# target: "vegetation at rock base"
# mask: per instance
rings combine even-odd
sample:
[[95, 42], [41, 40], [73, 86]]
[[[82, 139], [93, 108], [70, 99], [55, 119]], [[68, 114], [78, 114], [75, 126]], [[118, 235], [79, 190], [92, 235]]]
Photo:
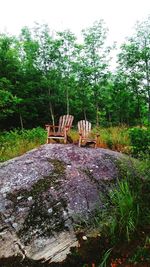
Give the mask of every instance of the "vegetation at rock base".
[[[91, 236], [99, 237], [99, 241], [97, 242], [97, 246], [100, 246], [99, 251], [99, 258], [93, 259], [93, 263], [96, 266], [136, 266], [138, 264], [137, 266], [149, 266], [150, 260], [150, 223], [149, 225], [150, 213], [149, 205], [150, 197], [150, 159], [137, 161], [132, 158], [130, 162], [125, 160], [120, 164], [120, 178], [116, 186], [107, 194], [103, 195], [105, 201], [105, 205], [102, 210], [98, 208], [95, 214], [91, 214], [91, 219], [88, 221], [81, 218], [80, 224], [76, 225], [78, 232], [90, 239]], [[90, 260], [88, 264], [88, 258], [86, 258], [87, 266], [91, 266], [92, 260]], [[94, 252], [93, 244], [91, 249], [93, 254]], [[84, 241], [86, 247], [86, 241]], [[104, 244], [104, 247], [100, 247]], [[83, 244], [83, 239], [81, 243]], [[80, 254], [80, 247], [79, 252]]]

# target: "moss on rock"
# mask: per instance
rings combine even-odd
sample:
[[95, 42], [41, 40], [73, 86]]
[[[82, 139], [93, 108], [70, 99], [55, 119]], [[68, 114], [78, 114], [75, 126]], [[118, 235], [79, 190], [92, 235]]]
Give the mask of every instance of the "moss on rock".
[[57, 160], [47, 160], [52, 164], [54, 168], [52, 172], [47, 176], [40, 178], [37, 182], [33, 184], [30, 190], [22, 189], [12, 193], [7, 193], [7, 199], [12, 201], [15, 210], [19, 207], [28, 207], [29, 209], [28, 213], [21, 228], [18, 233], [19, 237], [23, 238], [24, 243], [27, 244], [31, 240], [33, 235], [44, 236], [51, 236], [54, 231], [58, 232], [64, 229], [65, 220], [63, 214], [64, 209], [66, 209], [66, 201], [65, 197], [58, 199], [56, 194], [52, 191], [56, 191], [60, 185], [62, 178], [65, 179], [65, 166], [64, 162]]

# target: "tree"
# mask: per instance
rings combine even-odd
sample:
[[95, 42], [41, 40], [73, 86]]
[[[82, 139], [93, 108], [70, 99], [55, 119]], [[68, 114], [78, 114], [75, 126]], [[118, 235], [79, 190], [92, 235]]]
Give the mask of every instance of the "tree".
[[49, 111], [46, 113], [50, 113], [51, 119], [54, 126], [55, 123], [55, 114], [56, 116], [55, 108], [57, 108], [57, 104], [59, 99], [59, 86], [61, 78], [61, 75], [58, 64], [60, 57], [60, 52], [59, 50], [61, 45], [61, 41], [57, 39], [54, 39], [53, 34], [53, 32], [51, 35], [47, 25], [37, 25], [34, 30], [36, 40], [38, 41], [39, 45], [39, 53], [37, 59], [36, 65], [39, 70], [41, 73], [42, 77], [40, 86], [42, 90], [42, 98], [45, 103], [45, 105], [43, 105], [48, 107]]
[[143, 74], [142, 80], [143, 86], [146, 90], [147, 99], [148, 105], [148, 122], [150, 126], [150, 17], [149, 15], [148, 19], [140, 23], [137, 23], [136, 29], [137, 35], [136, 33], [135, 41], [138, 47], [139, 53], [140, 51], [139, 69]]
[[84, 63], [86, 67], [85, 70], [85, 74], [88, 80], [88, 82], [92, 89], [94, 102], [96, 113], [96, 123], [98, 126], [99, 122], [99, 116], [101, 103], [101, 87], [105, 84], [108, 70], [107, 69], [108, 66], [107, 57], [109, 50], [109, 49], [105, 47], [105, 43], [107, 31], [107, 29], [104, 25], [104, 23], [102, 20], [98, 22], [95, 22], [93, 26], [82, 31], [84, 40], [84, 53], [83, 55], [84, 59]]
[[121, 51], [118, 56], [119, 68], [118, 67], [117, 77], [119, 73], [120, 79], [119, 77], [120, 81], [123, 81], [123, 76], [124, 78], [124, 87], [125, 91], [128, 91], [128, 95], [130, 96], [128, 100], [129, 104], [128, 111], [134, 108], [135, 112], [132, 113], [132, 121], [135, 121], [135, 117], [140, 125], [142, 124], [142, 107], [143, 101], [144, 91], [141, 85], [141, 81], [142, 75], [138, 68], [139, 61], [140, 55], [137, 46], [131, 38], [130, 42], [126, 43], [121, 46]]
[[119, 59], [120, 65], [128, 75], [129, 78], [130, 76], [130, 84], [135, 93], [137, 100], [138, 109], [139, 117], [141, 117], [141, 111], [142, 107], [141, 103], [143, 102], [143, 94], [144, 96], [148, 106], [148, 114], [147, 119], [148, 117], [148, 122], [150, 125], [150, 17], [148, 17], [145, 21], [137, 23], [135, 29], [135, 33], [133, 37], [128, 39], [127, 43], [122, 46], [122, 51], [120, 55], [119, 54]]
[[21, 98], [18, 97], [16, 91], [20, 70], [20, 64], [17, 39], [15, 37], [11, 37], [1, 33], [0, 38], [0, 79], [1, 101], [1, 118], [3, 118], [4, 125], [6, 120], [6, 126], [11, 127], [12, 120], [12, 116], [14, 117], [18, 112], [18, 105], [21, 101]]
[[[18, 110], [18, 106], [21, 102], [23, 100], [15, 96], [11, 93], [11, 88], [12, 90], [13, 86], [9, 80], [8, 81], [5, 77], [0, 79], [0, 119], [3, 120], [8, 120], [8, 118], [12, 116], [12, 114], [16, 113], [17, 108]], [[23, 129], [23, 126], [22, 127]]]
[[62, 78], [61, 83], [61, 87], [64, 93], [65, 97], [66, 106], [66, 110], [67, 114], [70, 114], [70, 101], [72, 92], [71, 92], [73, 88], [72, 83], [74, 83], [74, 79], [73, 66], [75, 60], [76, 54], [76, 38], [74, 34], [68, 30], [66, 30], [62, 32], [57, 32], [57, 37], [60, 42], [59, 53], [59, 57], [57, 63], [58, 68], [61, 73]]

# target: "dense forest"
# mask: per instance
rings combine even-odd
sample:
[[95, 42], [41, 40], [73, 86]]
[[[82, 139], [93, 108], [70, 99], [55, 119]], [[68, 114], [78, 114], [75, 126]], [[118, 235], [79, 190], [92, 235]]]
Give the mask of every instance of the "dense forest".
[[135, 27], [134, 35], [126, 40], [121, 46], [117, 56], [117, 66], [116, 70], [112, 72], [110, 67], [111, 63], [111, 51], [117, 48], [107, 45], [107, 36], [108, 30], [102, 20], [93, 24], [94, 25], [82, 31], [82, 40], [80, 43], [76, 36], [69, 30], [55, 33], [50, 31], [47, 25], [42, 25], [36, 24], [32, 30], [25, 26], [18, 37], [5, 34], [0, 34], [0, 130], [6, 130], [17, 128], [26, 129], [44, 125], [49, 122], [54, 124], [62, 114], [72, 114], [75, 118], [75, 123], [79, 119], [89, 119], [93, 124], [103, 126], [125, 124], [130, 125], [146, 125], [150, 124], [150, 17], [145, 21], [137, 23]]

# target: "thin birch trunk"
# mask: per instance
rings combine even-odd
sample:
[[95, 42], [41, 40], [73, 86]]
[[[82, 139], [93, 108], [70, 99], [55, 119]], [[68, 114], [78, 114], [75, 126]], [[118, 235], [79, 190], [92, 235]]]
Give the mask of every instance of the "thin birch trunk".
[[70, 112], [69, 108], [70, 110], [69, 103], [69, 92], [67, 87], [66, 92], [66, 97], [67, 111], [67, 115], [69, 115], [69, 110]]
[[[52, 124], [54, 127], [55, 123], [55, 122], [53, 110], [51, 101], [49, 99], [49, 108], [52, 121]], [[48, 91], [49, 97], [51, 96], [50, 89], [49, 87]]]
[[146, 72], [147, 86], [148, 100], [148, 125], [150, 125], [150, 89], [149, 74], [148, 63], [146, 60]]
[[96, 103], [96, 125], [98, 128], [99, 124], [99, 110], [98, 103]]
[[20, 124], [21, 126], [21, 130], [25, 130], [24, 129], [23, 121], [21, 113], [19, 113]]

